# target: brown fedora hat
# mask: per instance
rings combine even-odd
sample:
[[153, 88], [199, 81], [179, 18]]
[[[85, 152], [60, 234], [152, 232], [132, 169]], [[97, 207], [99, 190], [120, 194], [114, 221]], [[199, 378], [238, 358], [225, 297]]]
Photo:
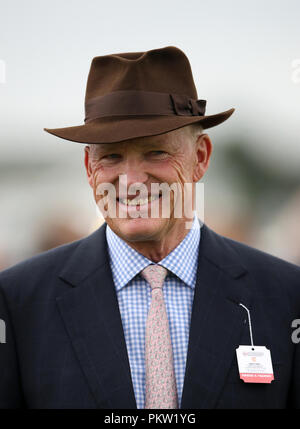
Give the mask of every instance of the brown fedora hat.
[[172, 46], [151, 50], [144, 52], [134, 52], [113, 54], [95, 57], [92, 61], [87, 83], [85, 102], [85, 121], [84, 125], [53, 129], [44, 128], [44, 130], [61, 138], [80, 143], [113, 143], [135, 138], [162, 134], [182, 127], [197, 122], [205, 129], [218, 125], [230, 117], [235, 109], [231, 109], [214, 115], [205, 115], [206, 100], [198, 100], [198, 98], [189, 61], [185, 54], [179, 49]]

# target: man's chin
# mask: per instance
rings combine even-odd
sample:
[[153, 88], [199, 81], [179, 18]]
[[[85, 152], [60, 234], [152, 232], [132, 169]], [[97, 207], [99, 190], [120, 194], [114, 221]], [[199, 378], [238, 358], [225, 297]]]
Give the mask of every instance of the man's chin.
[[147, 218], [129, 218], [127, 219], [111, 219], [108, 223], [111, 229], [118, 235], [125, 240], [134, 242], [137, 241], [142, 241], [159, 240], [162, 230], [167, 227], [168, 219], [160, 218], [155, 219]]

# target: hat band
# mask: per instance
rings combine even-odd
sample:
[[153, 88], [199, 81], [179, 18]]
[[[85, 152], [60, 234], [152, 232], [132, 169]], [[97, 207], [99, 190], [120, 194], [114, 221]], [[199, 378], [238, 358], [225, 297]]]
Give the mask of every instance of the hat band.
[[175, 115], [184, 116], [204, 116], [206, 104], [206, 100], [196, 100], [183, 95], [154, 92], [130, 90], [125, 90], [121, 91], [117, 91], [101, 96], [90, 99], [85, 104], [85, 123], [103, 117], [111, 116], [150, 115], [166, 115], [171, 116]]

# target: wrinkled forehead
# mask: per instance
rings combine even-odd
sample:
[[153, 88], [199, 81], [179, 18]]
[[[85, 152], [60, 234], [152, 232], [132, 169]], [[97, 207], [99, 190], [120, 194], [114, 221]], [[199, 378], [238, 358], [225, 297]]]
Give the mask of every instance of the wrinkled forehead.
[[115, 151], [122, 151], [133, 148], [136, 151], [142, 151], [147, 149], [152, 148], [163, 150], [168, 148], [173, 150], [178, 149], [183, 145], [185, 140], [188, 140], [186, 136], [179, 130], [176, 130], [171, 132], [155, 136], [142, 137], [115, 143], [103, 143], [90, 145], [96, 153], [108, 152]]

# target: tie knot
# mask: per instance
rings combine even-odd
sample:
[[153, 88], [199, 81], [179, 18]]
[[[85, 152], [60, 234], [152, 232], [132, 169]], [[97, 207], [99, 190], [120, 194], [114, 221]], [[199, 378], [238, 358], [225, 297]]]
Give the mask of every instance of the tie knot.
[[162, 288], [165, 278], [167, 274], [167, 269], [159, 265], [150, 265], [143, 270], [142, 270], [141, 274], [149, 284], [150, 285], [152, 289], [157, 288]]

